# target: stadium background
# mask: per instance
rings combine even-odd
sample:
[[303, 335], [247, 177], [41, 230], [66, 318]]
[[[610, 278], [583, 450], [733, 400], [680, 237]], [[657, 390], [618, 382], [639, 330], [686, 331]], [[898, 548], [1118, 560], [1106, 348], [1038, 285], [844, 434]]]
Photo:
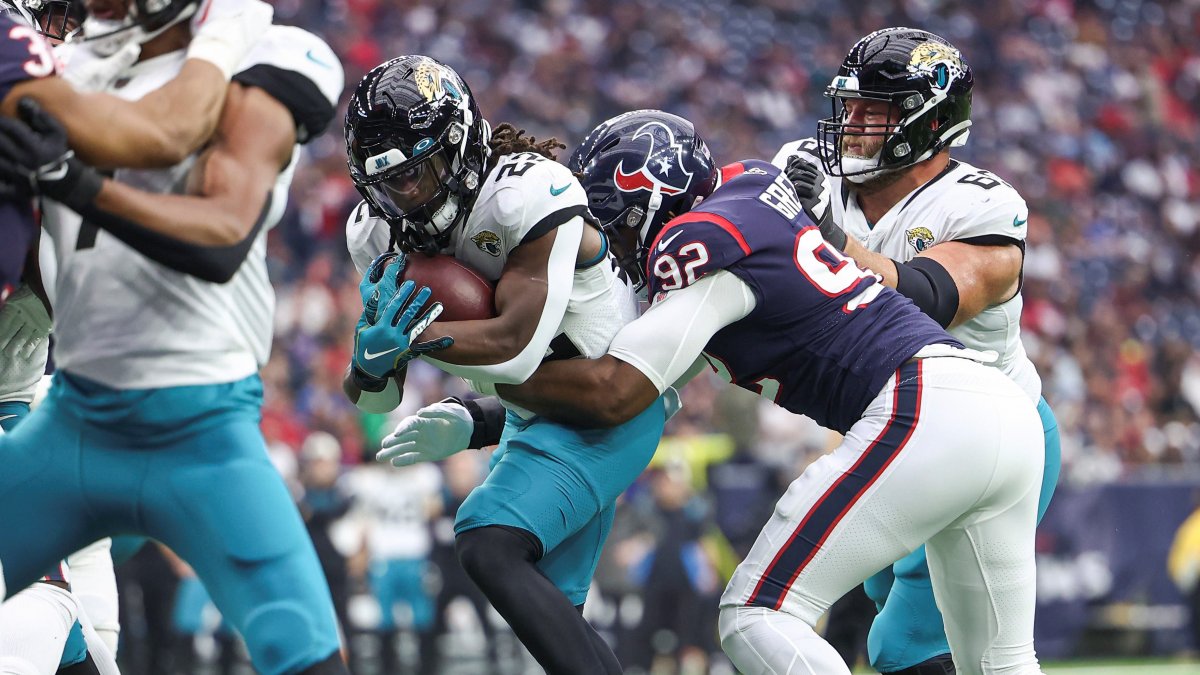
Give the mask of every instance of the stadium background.
[[[1030, 204], [1029, 243], [1024, 275], [1024, 337], [1062, 430], [1064, 466], [1060, 488], [1039, 535], [1038, 652], [1053, 660], [1125, 658], [1107, 667], [1063, 672], [1198, 672], [1187, 596], [1168, 574], [1167, 551], [1179, 526], [1200, 502], [1200, 257], [1200, 3], [1195, 0], [995, 0], [991, 2], [782, 0], [723, 2], [707, 0], [276, 0], [276, 21], [308, 28], [328, 39], [346, 66], [348, 91], [367, 69], [396, 54], [427, 53], [457, 68], [472, 87], [487, 118], [564, 140], [564, 158], [595, 123], [629, 109], [655, 106], [693, 119], [720, 161], [772, 156], [783, 142], [812, 134], [830, 106], [820, 93], [854, 40], [877, 27], [908, 24], [940, 33], [958, 46], [975, 70], [974, 123], [969, 144], [955, 155], [998, 174], [1017, 188]], [[672, 422], [653, 468], [627, 496], [598, 575], [588, 615], [615, 640], [623, 663], [655, 672], [729, 672], [712, 638], [717, 596], [740, 551], [746, 550], [782, 488], [833, 439], [812, 424], [703, 377], [685, 390], [685, 411]], [[374, 470], [365, 463], [395, 420], [359, 414], [339, 388], [360, 303], [343, 236], [343, 222], [358, 198], [346, 174], [340, 123], [306, 149], [285, 219], [269, 237], [269, 262], [278, 297], [275, 346], [263, 374], [267, 389], [263, 428], [278, 464], [292, 482], [338, 595], [345, 599], [356, 673], [376, 672], [379, 643], [369, 630], [379, 611], [369, 598], [361, 541], [372, 520], [355, 515], [354, 478]], [[215, 672], [225, 639], [212, 615], [175, 598], [196, 597], [185, 569], [149, 547], [119, 569], [123, 599], [123, 660], [126, 673]], [[462, 598], [449, 602], [442, 672], [522, 672], [525, 664], [513, 640], [500, 627], [488, 652], [480, 623]], [[436, 542], [425, 580], [430, 593], [456, 591], [445, 521], [485, 468], [485, 455], [471, 451], [438, 468], [444, 481], [441, 515], [428, 513]], [[462, 391], [458, 382], [416, 362], [402, 412]], [[1179, 548], [1177, 581], [1188, 588], [1187, 564], [1200, 566], [1200, 541]], [[415, 659], [417, 640], [401, 631], [402, 662]], [[1152, 666], [1140, 657], [1170, 660], [1170, 666]]]

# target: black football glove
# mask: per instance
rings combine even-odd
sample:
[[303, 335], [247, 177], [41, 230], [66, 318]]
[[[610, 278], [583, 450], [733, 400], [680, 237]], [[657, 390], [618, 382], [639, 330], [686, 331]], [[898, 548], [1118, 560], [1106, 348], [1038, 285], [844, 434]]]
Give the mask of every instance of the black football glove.
[[68, 146], [66, 131], [58, 121], [30, 98], [23, 98], [18, 104], [20, 119], [0, 118], [0, 182], [28, 194], [40, 194], [63, 204], [79, 212], [91, 205], [102, 186], [103, 178], [96, 170], [77, 159]]
[[833, 219], [829, 192], [822, 173], [816, 166], [798, 155], [793, 155], [789, 159], [784, 172], [793, 185], [805, 212], [818, 227], [824, 239], [839, 250], [844, 250], [847, 239], [845, 232]]

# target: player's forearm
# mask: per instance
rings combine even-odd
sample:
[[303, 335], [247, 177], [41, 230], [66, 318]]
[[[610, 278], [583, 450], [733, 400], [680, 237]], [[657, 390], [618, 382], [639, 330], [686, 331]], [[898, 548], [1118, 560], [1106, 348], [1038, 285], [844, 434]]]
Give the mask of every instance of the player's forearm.
[[644, 410], [658, 398], [659, 393], [655, 387], [640, 371], [613, 357], [607, 355], [598, 359], [553, 361], [542, 364], [532, 376], [520, 385], [497, 385], [497, 393], [503, 398], [559, 423], [588, 428], [616, 426], [630, 420]]
[[211, 138], [219, 120], [228, 85], [219, 69], [204, 60], [188, 59], [176, 78], [137, 101], [126, 101], [104, 93], [79, 94], [70, 101], [63, 98], [34, 96], [50, 112], [64, 122], [72, 148], [85, 162], [100, 168], [158, 168], [177, 165]]
[[895, 288], [897, 284], [897, 273], [895, 261], [881, 254], [869, 250], [853, 237], [848, 237], [843, 253], [854, 260], [856, 264], [871, 271], [883, 278], [883, 283], [891, 288]]
[[258, 190], [255, 195], [245, 194], [243, 203], [235, 203], [233, 198], [216, 199], [199, 196], [148, 193], [110, 179], [105, 181], [94, 203], [95, 208], [133, 222], [150, 231], [195, 246], [228, 246], [242, 241], [253, 228], [268, 199], [267, 190]]

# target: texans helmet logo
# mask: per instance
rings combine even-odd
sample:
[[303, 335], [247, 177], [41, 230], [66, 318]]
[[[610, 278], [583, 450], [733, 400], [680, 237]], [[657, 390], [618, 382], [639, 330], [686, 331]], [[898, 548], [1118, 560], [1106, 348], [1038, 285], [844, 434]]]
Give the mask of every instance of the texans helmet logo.
[[623, 162], [617, 166], [614, 177], [617, 188], [625, 192], [634, 192], [641, 190], [653, 191], [657, 186], [663, 195], [676, 195], [685, 192], [689, 187], [693, 174], [685, 169], [682, 163], [682, 146], [675, 138], [670, 128], [659, 122], [650, 122], [639, 128], [632, 138], [646, 137], [650, 139], [651, 147], [642, 166], [632, 172], [626, 172]]

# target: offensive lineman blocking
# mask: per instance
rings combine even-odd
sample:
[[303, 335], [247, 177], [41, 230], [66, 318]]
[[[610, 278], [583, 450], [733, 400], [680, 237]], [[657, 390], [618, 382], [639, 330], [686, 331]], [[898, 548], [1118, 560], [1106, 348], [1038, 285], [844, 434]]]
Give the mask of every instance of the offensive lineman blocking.
[[[256, 372], [268, 353], [272, 296], [265, 268], [265, 232], [279, 219], [300, 144], [320, 132], [333, 116], [343, 71], [327, 45], [306, 31], [277, 25], [262, 34], [235, 74], [218, 131], [208, 149], [165, 170], [120, 171], [107, 180], [68, 155], [63, 132], [50, 115], [28, 108], [29, 128], [6, 126], [0, 173], [8, 183], [32, 184], [66, 204], [47, 203], [46, 220], [61, 268], [53, 289], [59, 372], [47, 401], [0, 444], [9, 462], [0, 483], [0, 560], [9, 589], [21, 588], [58, 557], [112, 532], [140, 532], [168, 544], [197, 569], [222, 612], [245, 638], [258, 671], [273, 674], [344, 674], [330, 599], [314, 553], [291, 499], [267, 457], [257, 425], [262, 390]], [[139, 15], [141, 21], [164, 20], [163, 30], [141, 45], [141, 60], [127, 70], [116, 95], [134, 100], [179, 73], [189, 36], [183, 23], [195, 0], [175, 0], [160, 15]], [[131, 3], [95, 0], [117, 24], [107, 36], [118, 50], [123, 39], [138, 39]], [[71, 67], [95, 57], [77, 51]]]
[[[1045, 513], [1059, 475], [1061, 455], [1056, 419], [1041, 393], [1041, 381], [1020, 340], [1020, 279], [1029, 210], [1020, 195], [998, 176], [950, 157], [951, 148], [965, 144], [969, 131], [973, 74], [957, 49], [935, 34], [909, 28], [890, 28], [866, 35], [851, 49], [825, 94], [833, 100], [834, 115], [818, 124], [823, 137], [802, 139], [782, 146], [772, 163], [788, 172], [807, 211], [829, 240], [860, 265], [880, 274], [884, 283], [904, 294], [970, 348], [999, 353], [993, 365], [1014, 380], [1038, 406], [1046, 448], [1038, 517]], [[867, 641], [870, 662], [879, 672], [906, 675], [947, 672], [952, 666], [942, 620], [931, 590], [923, 546], [865, 582], [866, 592], [880, 607]]]

